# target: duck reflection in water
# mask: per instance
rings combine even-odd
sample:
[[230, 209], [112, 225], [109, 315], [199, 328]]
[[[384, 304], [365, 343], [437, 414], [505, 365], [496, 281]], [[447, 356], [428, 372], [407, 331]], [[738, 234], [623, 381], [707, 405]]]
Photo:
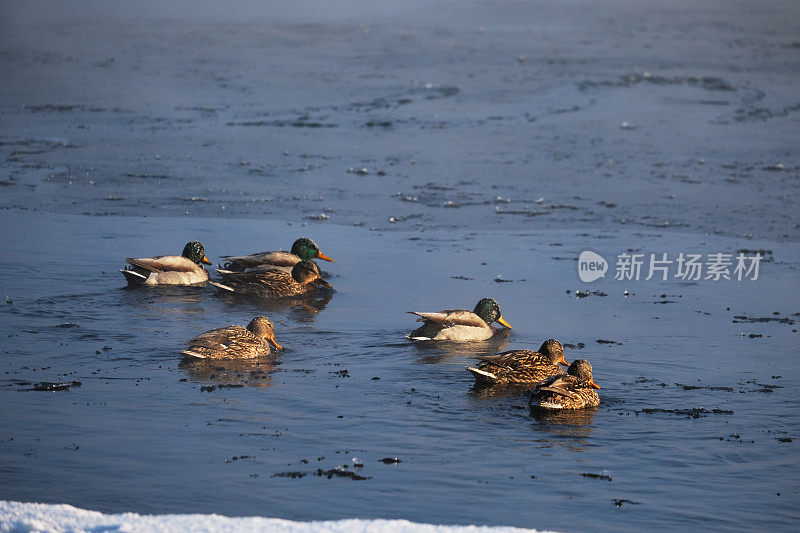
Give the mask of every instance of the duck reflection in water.
[[275, 359], [225, 360], [200, 360], [185, 358], [179, 363], [179, 367], [191, 381], [222, 387], [267, 387], [272, 385], [272, 373], [275, 369]]
[[510, 333], [510, 329], [504, 329], [497, 332], [489, 339], [481, 341], [454, 342], [448, 341], [417, 341], [413, 345], [418, 352], [417, 363], [432, 364], [452, 361], [452, 359], [477, 358], [496, 354], [507, 344]]
[[313, 296], [301, 298], [288, 298], [272, 300], [257, 299], [231, 293], [221, 293], [220, 295], [230, 306], [237, 306], [245, 302], [250, 306], [254, 306], [260, 311], [270, 314], [276, 313], [287, 315], [298, 322], [305, 323], [311, 322], [316, 318], [317, 314], [326, 308], [333, 295], [333, 291], [321, 291]]
[[540, 423], [549, 425], [562, 426], [575, 426], [575, 431], [559, 432], [559, 434], [567, 435], [588, 436], [590, 429], [589, 427], [582, 428], [581, 426], [589, 426], [592, 422], [597, 409], [593, 408], [574, 410], [550, 410], [531, 407], [530, 412], [533, 419]]

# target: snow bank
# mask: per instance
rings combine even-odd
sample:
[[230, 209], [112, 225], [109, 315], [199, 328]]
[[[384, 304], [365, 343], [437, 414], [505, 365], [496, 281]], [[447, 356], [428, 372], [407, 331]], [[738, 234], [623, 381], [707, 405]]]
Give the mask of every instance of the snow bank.
[[402, 520], [373, 520], [351, 519], [332, 521], [299, 522], [273, 518], [255, 517], [233, 518], [217, 515], [188, 514], [184, 515], [141, 515], [133, 513], [109, 514], [86, 510], [63, 504], [57, 505], [0, 501], [0, 532], [71, 532], [96, 531], [143, 532], [240, 532], [263, 531], [286, 533], [349, 533], [353, 532], [376, 533], [518, 533], [532, 530], [508, 527], [468, 526], [455, 526], [420, 524]]

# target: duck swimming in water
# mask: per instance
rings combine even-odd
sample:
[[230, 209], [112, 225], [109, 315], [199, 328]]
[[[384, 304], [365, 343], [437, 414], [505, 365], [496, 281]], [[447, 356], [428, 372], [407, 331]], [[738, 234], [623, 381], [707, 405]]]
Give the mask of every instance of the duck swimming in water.
[[189, 285], [202, 284], [209, 280], [209, 274], [201, 264], [211, 264], [205, 254], [203, 244], [197, 241], [190, 241], [184, 248], [181, 256], [158, 256], [150, 258], [129, 258], [125, 260], [130, 266], [120, 270], [131, 286], [142, 285]]
[[274, 332], [274, 326], [266, 316], [257, 316], [245, 327], [235, 325], [208, 331], [187, 341], [188, 349], [180, 351], [183, 355], [197, 359], [249, 359], [268, 356], [283, 348], [275, 339]]
[[496, 331], [492, 325], [495, 321], [510, 329], [512, 328], [502, 317], [498, 303], [490, 298], [482, 298], [472, 312], [466, 309], [451, 309], [438, 312], [408, 312], [421, 317], [417, 320], [424, 323], [407, 337], [414, 340], [482, 341], [490, 338]]
[[568, 365], [564, 357], [563, 345], [555, 339], [549, 339], [543, 343], [537, 352], [530, 350], [515, 350], [481, 358], [481, 362], [477, 367], [466, 367], [474, 376], [479, 384], [490, 385], [534, 385], [551, 376], [563, 374], [562, 370], [558, 365]]
[[531, 391], [530, 406], [534, 408], [547, 409], [580, 409], [597, 407], [600, 402], [599, 397], [595, 389], [601, 389], [593, 382], [592, 367], [588, 361], [581, 359], [576, 359], [569, 367], [566, 374], [551, 377], [541, 382]]
[[222, 290], [260, 299], [278, 299], [283, 298], [311, 296], [320, 286], [331, 287], [331, 285], [321, 277], [319, 269], [313, 261], [304, 260], [299, 262], [292, 268], [291, 273], [277, 269], [254, 272], [234, 272], [221, 269], [216, 270], [223, 276], [223, 283], [209, 282], [213, 285]]
[[260, 270], [275, 269], [285, 270], [290, 272], [294, 265], [303, 260], [321, 259], [326, 261], [335, 262], [332, 258], [322, 253], [316, 243], [310, 239], [303, 237], [294, 242], [290, 251], [270, 251], [240, 256], [221, 256], [226, 260], [222, 267], [227, 270], [238, 272], [256, 268]]

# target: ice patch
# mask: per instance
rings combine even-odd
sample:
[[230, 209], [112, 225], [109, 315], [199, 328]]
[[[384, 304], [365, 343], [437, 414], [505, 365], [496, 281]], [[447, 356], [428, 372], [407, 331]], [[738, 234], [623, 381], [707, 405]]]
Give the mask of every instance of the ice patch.
[[133, 513], [109, 514], [86, 510], [63, 504], [47, 504], [0, 501], [0, 532], [69, 532], [112, 531], [145, 533], [150, 532], [181, 532], [190, 531], [198, 533], [263, 531], [286, 533], [349, 533], [353, 532], [374, 533], [515, 533], [537, 531], [512, 527], [435, 525], [415, 523], [405, 520], [374, 520], [352, 519], [329, 521], [300, 522], [274, 518], [254, 517], [232, 518], [214, 514], [156, 515], [141, 515]]

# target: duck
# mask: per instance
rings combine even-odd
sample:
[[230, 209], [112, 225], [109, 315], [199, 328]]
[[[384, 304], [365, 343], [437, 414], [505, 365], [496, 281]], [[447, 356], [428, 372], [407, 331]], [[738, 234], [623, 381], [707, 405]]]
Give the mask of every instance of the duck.
[[571, 410], [597, 407], [601, 401], [595, 389], [601, 389], [601, 387], [594, 383], [591, 364], [583, 359], [577, 359], [571, 363], [566, 373], [548, 378], [539, 383], [532, 391], [529, 404], [533, 408], [552, 410], [560, 409]]
[[149, 258], [126, 258], [125, 260], [130, 266], [120, 270], [124, 275], [130, 286], [147, 285], [189, 285], [202, 284], [209, 280], [209, 274], [202, 265], [211, 263], [206, 256], [203, 244], [198, 241], [192, 241], [187, 243], [180, 256], [168, 255]]
[[426, 340], [479, 341], [489, 339], [496, 331], [492, 324], [496, 321], [511, 330], [511, 325], [502, 317], [499, 305], [493, 298], [483, 298], [478, 302], [473, 311], [465, 309], [452, 309], [435, 312], [421, 312], [409, 311], [409, 313], [419, 316], [418, 322], [423, 322], [422, 326], [413, 331], [408, 337], [412, 340]]
[[249, 359], [269, 356], [284, 348], [275, 340], [273, 323], [265, 316], [257, 316], [245, 327], [234, 325], [208, 331], [187, 341], [188, 349], [179, 352], [188, 358], [201, 359]]
[[322, 278], [318, 266], [313, 261], [303, 260], [294, 265], [290, 273], [283, 270], [276, 269], [254, 272], [235, 272], [222, 269], [216, 269], [223, 277], [223, 283], [212, 281], [208, 282], [221, 290], [261, 299], [275, 299], [310, 296], [321, 286], [331, 288], [330, 284]]
[[317, 259], [328, 261], [334, 263], [333, 259], [322, 252], [314, 241], [305, 237], [296, 240], [291, 247], [291, 251], [269, 251], [240, 256], [221, 256], [226, 260], [222, 267], [227, 270], [240, 272], [255, 269], [263, 270], [274, 269], [284, 270], [289, 272], [299, 261]]
[[567, 366], [563, 351], [563, 345], [555, 339], [549, 339], [542, 344], [538, 351], [528, 350], [514, 350], [505, 352], [492, 356], [481, 357], [481, 363], [476, 367], [466, 367], [467, 370], [473, 374], [479, 384], [488, 385], [534, 385], [551, 376], [563, 374], [559, 364]]

